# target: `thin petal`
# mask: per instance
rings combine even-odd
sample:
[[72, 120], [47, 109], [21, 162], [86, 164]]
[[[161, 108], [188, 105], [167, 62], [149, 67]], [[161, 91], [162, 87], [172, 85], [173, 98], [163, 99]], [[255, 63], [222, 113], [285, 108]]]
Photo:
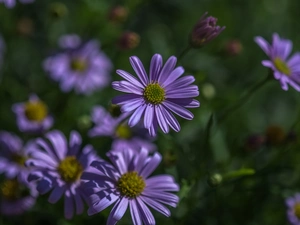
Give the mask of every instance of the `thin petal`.
[[135, 126], [140, 120], [147, 106], [144, 104], [142, 105], [136, 109], [134, 113], [131, 116], [128, 122], [128, 125], [131, 127]]
[[147, 129], [149, 129], [151, 126], [153, 122], [154, 111], [154, 107], [155, 106], [149, 105], [146, 110], [145, 112], [144, 119], [144, 127]]
[[132, 199], [129, 204], [130, 208], [130, 211], [132, 219], [134, 225], [142, 225], [142, 223], [140, 213], [138, 209], [136, 199]]
[[162, 85], [162, 87], [166, 87], [170, 84], [172, 83], [180, 77], [184, 72], [184, 71], [183, 67], [177, 67], [177, 68], [173, 70], [166, 80], [164, 82]]
[[130, 60], [130, 62], [133, 68], [143, 85], [146, 86], [148, 83], [148, 77], [143, 65], [139, 58], [135, 56], [133, 56], [129, 58]]
[[65, 190], [65, 188], [64, 187], [56, 186], [51, 193], [48, 199], [49, 202], [53, 204], [57, 202], [62, 196]]
[[[117, 222], [118, 221], [122, 218], [126, 211], [128, 207], [129, 200], [125, 197], [123, 197], [118, 204], [116, 204], [114, 208], [116, 209], [114, 210], [115, 209], [111, 210], [115, 212], [111, 213], [113, 220], [114, 218]], [[107, 220], [109, 221], [109, 219]], [[109, 224], [111, 223], [107, 223]]]
[[142, 171], [140, 172], [140, 176], [144, 176], [142, 177], [147, 178], [157, 167], [161, 161], [162, 160], [162, 156], [159, 153], [155, 152], [154, 154], [147, 163], [144, 167]]
[[118, 74], [129, 82], [139, 87], [140, 88], [144, 88], [144, 87], [134, 76], [127, 72], [122, 70], [117, 70], [116, 73]]
[[185, 108], [170, 101], [164, 101], [162, 104], [176, 114], [181, 117], [185, 119], [189, 120], [193, 119], [193, 114], [189, 111], [185, 109]]
[[262, 49], [269, 57], [270, 55], [270, 48], [271, 48], [268, 42], [263, 38], [259, 36], [257, 37], [255, 37], [254, 41], [255, 39], [255, 41]]
[[132, 94], [126, 94], [118, 96], [117, 96], [112, 99], [112, 103], [115, 104], [125, 104], [129, 102], [133, 99], [141, 98], [141, 96], [140, 95]]
[[134, 110], [140, 106], [144, 103], [144, 100], [141, 98], [137, 98], [139, 99], [134, 99], [123, 105], [122, 106], [121, 108], [122, 112], [130, 112]]
[[162, 114], [163, 114], [168, 124], [171, 128], [177, 132], [181, 131], [180, 130], [180, 125], [176, 118], [163, 107], [161, 107]]
[[89, 216], [98, 213], [106, 208], [112, 204], [119, 199], [119, 196], [112, 194], [109, 195], [103, 198], [97, 203], [92, 206], [88, 209], [88, 214]]
[[162, 63], [162, 58], [160, 54], [156, 54], [152, 57], [150, 65], [150, 82], [152, 83], [156, 81], [157, 81], [158, 76], [160, 72], [162, 65], [163, 61]]
[[175, 56], [171, 56], [167, 61], [164, 66], [160, 73], [158, 78], [158, 82], [162, 85], [169, 76], [174, 69], [176, 65], [177, 60]]
[[48, 139], [49, 139], [51, 143], [54, 148], [54, 150], [60, 160], [64, 159], [65, 155], [66, 157], [67, 149], [67, 144], [66, 139], [63, 133], [57, 130], [49, 132], [45, 135]]
[[141, 199], [142, 198], [137, 198], [138, 206], [139, 206], [139, 210], [142, 215], [142, 219], [145, 224], [146, 225], [155, 225], [156, 223], [155, 224], [155, 219], [149, 209]]
[[64, 207], [64, 212], [65, 218], [70, 219], [73, 217], [74, 213], [74, 205], [73, 198], [71, 194], [65, 194]]
[[162, 214], [168, 217], [172, 214], [171, 213], [169, 209], [163, 205], [158, 202], [153, 200], [150, 198], [145, 196], [141, 196], [141, 198], [143, 201], [144, 202], [151, 207]]
[[159, 104], [156, 108], [155, 106], [155, 111], [158, 122], [158, 123], [160, 127], [164, 133], [168, 133], [169, 131], [169, 127], [163, 114], [161, 110], [161, 106]]

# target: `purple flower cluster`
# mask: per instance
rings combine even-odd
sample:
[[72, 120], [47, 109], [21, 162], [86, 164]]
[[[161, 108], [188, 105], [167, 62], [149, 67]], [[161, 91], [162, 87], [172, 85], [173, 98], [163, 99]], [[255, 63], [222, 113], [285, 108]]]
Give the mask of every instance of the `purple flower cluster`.
[[74, 89], [77, 94], [91, 95], [94, 91], [99, 90], [107, 86], [111, 80], [110, 73], [112, 66], [111, 62], [103, 52], [99, 50], [99, 43], [95, 40], [84, 42], [76, 35], [67, 35], [60, 38], [59, 44], [63, 51], [47, 58], [44, 62], [44, 68], [52, 79], [60, 83], [60, 87], [63, 92], [68, 92]]
[[[4, 3], [7, 8], [13, 8], [16, 4], [16, 0], [0, 0], [0, 3]], [[28, 4], [33, 2], [36, 0], [19, 0], [20, 2], [24, 4]]]
[[137, 125], [143, 116], [144, 127], [149, 130], [150, 136], [155, 136], [157, 132], [158, 127], [160, 127], [164, 133], [168, 133], [170, 127], [177, 132], [180, 130], [180, 125], [172, 113], [176, 114], [181, 117], [188, 120], [193, 119], [193, 114], [185, 108], [195, 108], [201, 106], [198, 101], [192, 98], [199, 96], [198, 86], [192, 84], [196, 79], [192, 76], [179, 77], [184, 73], [184, 69], [181, 67], [176, 67], [177, 58], [173, 56], [168, 59], [164, 66], [161, 55], [155, 54], [152, 58], [151, 62], [149, 76], [146, 72], [142, 63], [138, 57], [134, 56], [130, 57], [130, 62], [138, 78], [123, 70], [117, 70], [118, 74], [126, 80], [122, 81], [117, 81], [113, 82], [113, 88], [119, 91], [127, 93], [127, 94], [115, 97], [112, 102], [121, 106], [121, 110], [126, 113], [131, 113], [128, 123], [130, 127]]
[[286, 199], [286, 204], [288, 208], [287, 211], [287, 217], [290, 223], [294, 225], [299, 225], [300, 223], [300, 193], [296, 193], [293, 197], [290, 197]]
[[255, 41], [262, 49], [266, 53], [270, 60], [262, 60], [262, 64], [272, 70], [274, 75], [274, 78], [279, 81], [283, 90], [288, 90], [288, 85], [292, 86], [296, 90], [300, 93], [300, 53], [298, 52], [293, 55], [294, 56], [288, 57], [291, 53], [292, 47], [292, 42], [286, 39], [280, 38], [278, 34], [274, 32], [273, 37], [272, 46], [266, 40], [261, 37], [255, 37]]

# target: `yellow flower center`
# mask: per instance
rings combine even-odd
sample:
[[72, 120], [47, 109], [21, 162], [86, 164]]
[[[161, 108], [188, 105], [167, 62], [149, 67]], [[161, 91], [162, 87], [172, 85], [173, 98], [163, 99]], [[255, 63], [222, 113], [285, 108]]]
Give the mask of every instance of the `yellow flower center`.
[[123, 139], [130, 139], [132, 137], [132, 133], [128, 125], [124, 124], [119, 125], [116, 129], [116, 136]]
[[18, 164], [22, 166], [26, 166], [24, 165], [27, 159], [25, 156], [17, 154], [14, 154], [12, 157], [12, 161], [13, 161]]
[[71, 61], [71, 65], [70, 66], [73, 71], [84, 72], [87, 68], [87, 64], [86, 60], [84, 60], [79, 58], [75, 58]]
[[120, 116], [121, 114], [121, 107], [119, 105], [111, 104], [110, 108], [109, 106], [109, 111], [111, 115], [111, 116], [115, 118]]
[[274, 59], [273, 62], [276, 68], [279, 71], [284, 74], [288, 76], [291, 74], [291, 70], [290, 69], [286, 63], [287, 62], [285, 62], [278, 57]]
[[143, 94], [146, 101], [152, 104], [158, 104], [162, 103], [165, 99], [165, 90], [157, 83], [153, 83], [149, 84], [145, 87], [144, 92]]
[[78, 161], [75, 156], [68, 156], [63, 160], [61, 161], [58, 167], [58, 171], [61, 177], [64, 181], [69, 183], [77, 181], [81, 176], [83, 171], [83, 167], [82, 166]]
[[134, 198], [140, 195], [143, 191], [146, 185], [144, 179], [140, 176], [139, 176], [137, 172], [133, 171], [132, 172], [128, 172], [122, 175], [120, 179], [119, 179], [117, 183], [117, 187], [122, 195], [130, 198]]
[[294, 213], [299, 220], [300, 218], [300, 203], [296, 203], [294, 206]]
[[28, 119], [32, 121], [40, 122], [44, 120], [48, 113], [48, 111], [47, 107], [45, 103], [41, 101], [34, 101], [32, 102], [27, 102], [25, 105], [25, 114]]
[[5, 198], [10, 200], [17, 199], [19, 197], [20, 197], [21, 192], [19, 182], [18, 184], [17, 180], [7, 180], [3, 182], [1, 186], [1, 195]]

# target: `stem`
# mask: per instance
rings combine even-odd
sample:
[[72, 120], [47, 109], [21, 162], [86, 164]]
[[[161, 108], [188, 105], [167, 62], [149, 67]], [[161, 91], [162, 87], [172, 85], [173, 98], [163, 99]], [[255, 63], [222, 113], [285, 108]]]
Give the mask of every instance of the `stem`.
[[178, 62], [188, 53], [191, 48], [191, 47], [189, 44], [180, 54], [177, 58]]
[[262, 87], [270, 80], [270, 76], [271, 78], [270, 73], [266, 78], [262, 80], [255, 85], [250, 88], [247, 93], [243, 96], [234, 104], [231, 107], [227, 108], [223, 114], [221, 114], [217, 120], [219, 124], [223, 122], [231, 113], [240, 107], [247, 102], [252, 95]]

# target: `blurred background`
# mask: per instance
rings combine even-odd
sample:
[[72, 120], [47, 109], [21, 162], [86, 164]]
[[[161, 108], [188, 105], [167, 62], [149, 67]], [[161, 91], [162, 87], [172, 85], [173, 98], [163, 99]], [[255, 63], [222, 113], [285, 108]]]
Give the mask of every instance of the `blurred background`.
[[[268, 58], [254, 41], [254, 36], [261, 36], [271, 42], [274, 31], [284, 38], [292, 40], [294, 52], [300, 50], [300, 28], [298, 18], [300, 6], [300, 0], [254, 0], [250, 1], [230, 0], [130, 0], [126, 1], [90, 0], [65, 1], [37, 0], [31, 4], [16, 3], [15, 7], [8, 8], [0, 2], [0, 32], [4, 45], [0, 46], [0, 129], [15, 133], [26, 142], [39, 136], [21, 133], [16, 124], [16, 118], [11, 106], [16, 103], [27, 101], [30, 94], [34, 93], [46, 103], [55, 121], [52, 129], [62, 130], [68, 137], [71, 130], [78, 130], [83, 137], [83, 142], [92, 144], [102, 158], [109, 149], [112, 141], [109, 137], [95, 138], [88, 138], [87, 133], [92, 126], [90, 116], [93, 106], [98, 105], [108, 108], [112, 98], [118, 94], [110, 86], [88, 95], [78, 95], [73, 91], [65, 93], [60, 90], [59, 84], [51, 79], [43, 68], [43, 63], [46, 58], [60, 51], [58, 41], [61, 36], [68, 34], [78, 34], [84, 41], [97, 40], [101, 45], [101, 50], [112, 60], [113, 68], [111, 74], [113, 80], [121, 80], [114, 70], [122, 69], [133, 73], [128, 57], [134, 55], [139, 56], [147, 71], [153, 54], [158, 53], [162, 55], [165, 61], [172, 55], [178, 56], [188, 45], [188, 37], [193, 27], [201, 16], [206, 12], [218, 19], [218, 25], [227, 27], [218, 37], [201, 49], [192, 49], [177, 63], [185, 68], [185, 73], [194, 75], [201, 94], [197, 99], [201, 102], [200, 108], [191, 109], [195, 116], [193, 121], [179, 120], [183, 129], [178, 133], [172, 132], [168, 134], [159, 133], [155, 141], [159, 151], [163, 156], [163, 162], [155, 173], [165, 173], [173, 175], [182, 188], [179, 193], [180, 203], [176, 209], [171, 209], [172, 215], [169, 219], [153, 211], [157, 224], [248, 225], [270, 224], [275, 225], [287, 224], [285, 198], [293, 195], [299, 191], [300, 158], [299, 147], [299, 126], [298, 122], [300, 114], [299, 93], [292, 88], [284, 92], [277, 81], [271, 81], [252, 95], [249, 100], [228, 115], [224, 121], [218, 121], [218, 116], [228, 107], [238, 101], [251, 87], [265, 78], [269, 71], [260, 62]], [[63, 216], [63, 200], [54, 205], [47, 202], [48, 194], [39, 197], [35, 206], [23, 215], [12, 217], [0, 215], [0, 224], [47, 225], [104, 224], [111, 209], [107, 209], [99, 214], [90, 217], [85, 213], [67, 221]], [[131, 224], [130, 214], [128, 211], [118, 224]]]

